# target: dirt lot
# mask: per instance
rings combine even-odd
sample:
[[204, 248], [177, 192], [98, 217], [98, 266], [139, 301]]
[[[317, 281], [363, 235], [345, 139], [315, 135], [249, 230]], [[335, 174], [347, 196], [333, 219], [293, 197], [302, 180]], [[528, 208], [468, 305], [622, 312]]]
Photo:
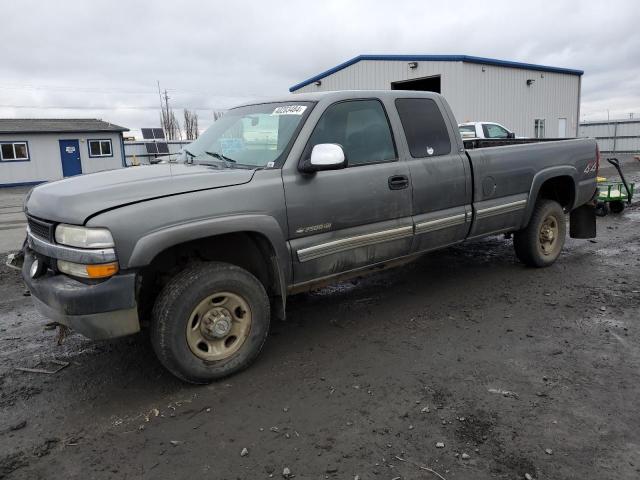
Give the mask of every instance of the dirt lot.
[[[291, 299], [288, 321], [275, 323], [262, 355], [252, 368], [227, 380], [204, 387], [183, 385], [160, 367], [143, 336], [111, 342], [93, 342], [74, 334], [57, 347], [54, 332], [43, 330], [45, 320], [34, 311], [16, 273], [1, 267], [0, 281], [0, 478], [129, 479], [167, 479], [190, 478], [235, 479], [282, 478], [285, 467], [297, 478], [384, 479], [438, 479], [427, 467], [447, 479], [524, 479], [526, 473], [537, 479], [640, 479], [640, 208], [635, 206], [619, 216], [601, 218], [596, 242], [569, 240], [560, 261], [546, 270], [528, 269], [516, 262], [509, 239], [495, 238], [430, 254], [407, 266]], [[20, 372], [15, 367], [33, 367], [55, 358], [71, 364], [54, 375]]]

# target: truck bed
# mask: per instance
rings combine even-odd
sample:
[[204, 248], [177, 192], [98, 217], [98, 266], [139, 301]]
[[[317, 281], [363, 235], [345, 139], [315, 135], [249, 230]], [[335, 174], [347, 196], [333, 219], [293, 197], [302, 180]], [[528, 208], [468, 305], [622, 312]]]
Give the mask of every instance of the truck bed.
[[575, 140], [575, 138], [536, 138], [514, 139], [489, 139], [476, 138], [472, 139], [463, 139], [464, 147], [469, 150], [474, 149], [493, 147], [511, 145], [537, 143], [570, 140]]
[[465, 141], [466, 153], [473, 177], [473, 205], [475, 220], [469, 234], [471, 238], [507, 230], [518, 230], [526, 225], [534, 206], [538, 191], [547, 179], [556, 178], [553, 195], [568, 211], [587, 202], [595, 192], [595, 158], [596, 144], [594, 139], [567, 138], [563, 139], [481, 139]]

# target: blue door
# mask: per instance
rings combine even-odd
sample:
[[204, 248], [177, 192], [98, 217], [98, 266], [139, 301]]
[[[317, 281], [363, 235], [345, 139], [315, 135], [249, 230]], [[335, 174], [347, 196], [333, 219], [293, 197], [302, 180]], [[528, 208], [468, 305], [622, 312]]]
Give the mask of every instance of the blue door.
[[66, 177], [82, 174], [79, 143], [78, 140], [59, 140], [63, 176]]

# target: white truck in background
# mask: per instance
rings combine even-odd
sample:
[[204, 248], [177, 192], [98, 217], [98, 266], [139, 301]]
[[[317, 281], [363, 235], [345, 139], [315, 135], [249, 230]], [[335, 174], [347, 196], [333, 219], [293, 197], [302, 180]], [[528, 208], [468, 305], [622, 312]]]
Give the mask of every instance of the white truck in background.
[[516, 138], [516, 134], [502, 125], [494, 122], [466, 122], [458, 125], [459, 130], [463, 140], [475, 138], [486, 139], [511, 139]]

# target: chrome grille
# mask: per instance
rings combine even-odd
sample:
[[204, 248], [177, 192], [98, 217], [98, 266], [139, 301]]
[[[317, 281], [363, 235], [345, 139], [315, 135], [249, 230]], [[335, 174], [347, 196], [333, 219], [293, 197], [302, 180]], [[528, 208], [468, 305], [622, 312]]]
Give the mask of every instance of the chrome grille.
[[53, 242], [54, 238], [54, 225], [53, 223], [34, 218], [35, 217], [27, 216], [28, 225], [30, 230], [33, 235], [49, 242]]

